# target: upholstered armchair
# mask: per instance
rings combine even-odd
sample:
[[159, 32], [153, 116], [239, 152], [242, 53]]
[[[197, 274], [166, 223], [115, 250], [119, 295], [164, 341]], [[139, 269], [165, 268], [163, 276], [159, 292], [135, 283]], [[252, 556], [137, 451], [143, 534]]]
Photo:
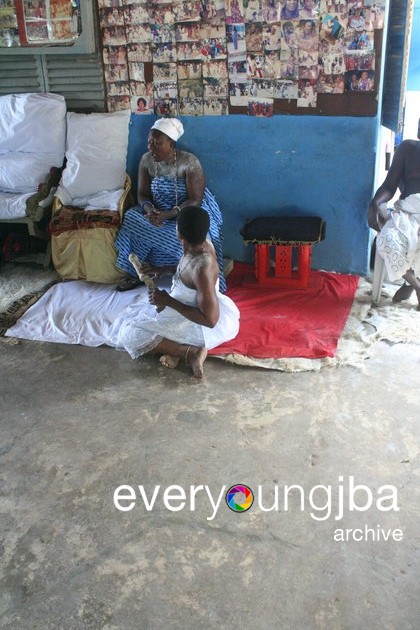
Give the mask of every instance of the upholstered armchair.
[[115, 266], [116, 256], [114, 241], [125, 211], [132, 204], [130, 179], [126, 173], [126, 159], [128, 143], [129, 110], [119, 112], [98, 114], [67, 113], [66, 165], [54, 198], [53, 210], [50, 225], [52, 257], [55, 269], [63, 279], [79, 279], [101, 283], [117, 283], [123, 275]]

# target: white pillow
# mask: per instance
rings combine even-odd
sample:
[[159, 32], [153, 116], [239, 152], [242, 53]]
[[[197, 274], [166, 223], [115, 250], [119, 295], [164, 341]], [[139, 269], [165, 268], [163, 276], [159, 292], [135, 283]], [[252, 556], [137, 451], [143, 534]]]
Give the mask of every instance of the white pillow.
[[25, 153], [11, 152], [7, 154], [0, 154], [0, 190], [7, 192], [26, 193], [30, 192], [35, 193], [40, 183], [44, 182], [49, 173], [52, 166], [61, 167], [64, 159], [64, 155], [51, 154], [47, 153], [34, 155]]
[[60, 167], [64, 157], [66, 132], [66, 105], [64, 97], [58, 94], [26, 93], [0, 96], [0, 153], [15, 152], [21, 152], [39, 155], [44, 153], [61, 155]]
[[109, 191], [123, 188], [125, 178], [128, 141], [128, 126], [130, 118], [130, 110], [124, 110], [111, 113], [95, 113], [89, 114], [67, 113], [67, 137], [66, 156], [67, 160], [60, 184], [63, 194], [72, 199], [92, 195], [104, 190]]

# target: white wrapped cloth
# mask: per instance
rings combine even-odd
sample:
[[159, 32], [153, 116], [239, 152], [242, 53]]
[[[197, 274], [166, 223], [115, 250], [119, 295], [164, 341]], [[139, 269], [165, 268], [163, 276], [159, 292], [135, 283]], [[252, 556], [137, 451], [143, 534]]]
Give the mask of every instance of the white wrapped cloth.
[[[172, 308], [166, 306], [159, 314], [154, 306], [148, 303], [140, 302], [130, 305], [116, 320], [107, 343], [121, 350], [126, 350], [133, 359], [153, 349], [165, 338], [181, 344], [185, 344], [212, 349], [231, 339], [235, 338], [239, 330], [239, 310], [231, 299], [217, 291], [220, 312], [218, 321], [215, 327], [211, 328], [200, 325], [189, 320]], [[185, 304], [196, 306], [197, 302], [197, 291], [184, 285], [177, 272], [174, 277], [170, 293], [172, 297]]]
[[376, 244], [378, 252], [384, 260], [389, 280], [392, 282], [401, 278], [409, 268], [414, 270], [418, 276], [420, 272], [420, 241], [419, 237], [420, 223], [420, 194], [414, 194], [404, 199], [396, 201], [389, 219], [378, 235]]

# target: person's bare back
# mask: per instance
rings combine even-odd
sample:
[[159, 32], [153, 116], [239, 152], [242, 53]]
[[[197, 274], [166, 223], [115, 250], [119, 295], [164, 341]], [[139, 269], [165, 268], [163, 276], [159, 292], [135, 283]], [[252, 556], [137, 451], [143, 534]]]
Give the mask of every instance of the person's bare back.
[[188, 287], [195, 290], [197, 287], [197, 274], [204, 269], [208, 275], [215, 277], [215, 285], [218, 275], [218, 269], [215, 251], [213, 245], [208, 241], [206, 241], [201, 245], [202, 251], [187, 251], [182, 257], [178, 265], [178, 274], [183, 283]]

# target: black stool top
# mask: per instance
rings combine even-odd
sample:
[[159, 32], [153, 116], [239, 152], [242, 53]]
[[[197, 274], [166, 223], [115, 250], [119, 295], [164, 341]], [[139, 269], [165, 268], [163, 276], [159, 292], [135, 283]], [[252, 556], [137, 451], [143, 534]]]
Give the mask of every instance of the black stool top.
[[312, 244], [324, 240], [325, 236], [326, 223], [322, 218], [314, 216], [278, 216], [274, 217], [258, 217], [246, 222], [240, 232], [245, 243], [274, 244]]

